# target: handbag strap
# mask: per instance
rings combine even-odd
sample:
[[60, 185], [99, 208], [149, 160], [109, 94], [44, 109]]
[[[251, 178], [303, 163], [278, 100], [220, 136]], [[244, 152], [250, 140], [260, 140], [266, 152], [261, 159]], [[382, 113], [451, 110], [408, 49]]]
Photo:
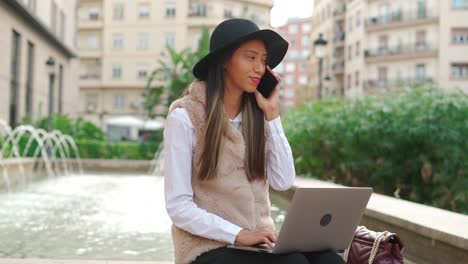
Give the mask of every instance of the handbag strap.
[[[369, 258], [369, 264], [372, 264], [375, 258], [382, 239], [390, 233], [387, 231], [385, 231], [378, 235], [373, 244]], [[349, 255], [350, 248], [352, 243], [352, 242], [351, 242], [347, 249], [346, 249], [344, 253], [344, 257], [343, 257], [346, 263]], [[356, 228], [356, 233], [366, 228], [364, 227], [366, 226], [358, 226], [357, 230]]]
[[369, 264], [372, 264], [375, 257], [377, 253], [378, 249], [380, 245], [381, 240], [387, 236], [389, 232], [388, 231], [384, 231], [378, 236], [374, 242], [370, 255], [369, 260]]

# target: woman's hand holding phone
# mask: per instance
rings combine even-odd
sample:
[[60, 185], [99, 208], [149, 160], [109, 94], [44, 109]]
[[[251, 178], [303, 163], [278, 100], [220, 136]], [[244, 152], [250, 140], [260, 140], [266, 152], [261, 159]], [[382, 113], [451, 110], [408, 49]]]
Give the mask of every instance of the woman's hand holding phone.
[[266, 87], [266, 89], [273, 89], [273, 90], [268, 98], [265, 98], [259, 90], [256, 90], [255, 95], [257, 103], [259, 107], [264, 113], [267, 121], [271, 121], [279, 116], [279, 108], [278, 104], [279, 98], [279, 88], [281, 83], [281, 79], [277, 74], [273, 72], [269, 66], [266, 66], [266, 70], [265, 74], [272, 74], [277, 81], [276, 85], [273, 87]]

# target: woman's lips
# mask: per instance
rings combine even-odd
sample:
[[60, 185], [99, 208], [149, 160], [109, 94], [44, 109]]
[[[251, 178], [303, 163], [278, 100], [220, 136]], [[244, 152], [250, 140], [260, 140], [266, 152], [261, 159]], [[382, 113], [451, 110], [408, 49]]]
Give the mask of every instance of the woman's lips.
[[260, 78], [250, 78], [257, 86], [260, 82]]

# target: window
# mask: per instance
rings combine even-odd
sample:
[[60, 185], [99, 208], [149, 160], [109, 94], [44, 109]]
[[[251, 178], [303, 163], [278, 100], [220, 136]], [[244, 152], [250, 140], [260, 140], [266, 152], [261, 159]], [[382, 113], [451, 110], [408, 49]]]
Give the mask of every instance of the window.
[[29, 118], [33, 117], [31, 116], [33, 109], [33, 94], [34, 88], [33, 90], [34, 78], [34, 64], [35, 48], [34, 44], [29, 41], [28, 40], [27, 55], [27, 69], [26, 90], [25, 97], [26, 95], [25, 104], [25, 112], [26, 114]]
[[350, 89], [351, 89], [352, 85], [352, 78], [351, 74], [348, 74], [347, 77], [347, 88]]
[[150, 8], [149, 3], [140, 3], [138, 9], [138, 17], [141, 19], [146, 19], [150, 17]]
[[91, 7], [89, 10], [89, 20], [99, 20], [99, 9], [96, 7]]
[[230, 5], [224, 4], [224, 18], [234, 18], [233, 11], [233, 7]]
[[356, 15], [356, 27], [359, 27], [361, 24], [361, 11], [358, 11]]
[[66, 16], [64, 12], [62, 10], [60, 13], [60, 37], [63, 42], [65, 39], [66, 20]]
[[89, 113], [95, 112], [97, 110], [98, 96], [97, 94], [93, 93], [88, 93], [90, 94], [86, 94], [86, 107], [85, 111]]
[[13, 30], [12, 33], [12, 47], [10, 69], [11, 76], [10, 85], [10, 100], [9, 104], [10, 108], [9, 123], [12, 128], [16, 124], [18, 116], [17, 117], [18, 107], [18, 101], [19, 97], [18, 92], [19, 73], [21, 58], [21, 35], [17, 32]]
[[122, 3], [115, 3], [113, 7], [113, 19], [116, 20], [123, 20], [124, 18], [124, 4]]
[[305, 34], [306, 33], [310, 32], [311, 28], [311, 25], [309, 24], [303, 24], [302, 26], [302, 30]]
[[36, 13], [36, 0], [28, 0], [27, 5], [28, 8], [32, 13]]
[[456, 28], [452, 29], [452, 43], [457, 44], [468, 44], [468, 28]]
[[55, 1], [51, 1], [51, 12], [50, 16], [51, 20], [51, 31], [55, 34], [57, 34], [57, 3], [56, 5]]
[[166, 33], [165, 41], [166, 47], [174, 48], [175, 46], [175, 33]]
[[360, 49], [361, 49], [360, 45], [360, 41], [357, 41], [356, 45], [356, 49], [355, 52], [357, 57], [360, 56]]
[[297, 59], [299, 55], [299, 52], [295, 50], [293, 51], [291, 51], [289, 55], [289, 58], [292, 59]]
[[385, 87], [387, 82], [387, 68], [385, 67], [379, 67], [378, 70], [378, 86], [381, 87]]
[[286, 72], [294, 72], [295, 70], [295, 64], [291, 62], [288, 62], [286, 65]]
[[416, 79], [419, 80], [424, 80], [426, 75], [425, 65], [423, 64], [420, 64], [416, 65]]
[[422, 50], [426, 50], [426, 32], [425, 30], [421, 30], [416, 32], [416, 49], [417, 51]]
[[348, 48], [348, 60], [352, 60], [352, 45], [349, 45]]
[[121, 65], [114, 65], [112, 68], [112, 78], [115, 79], [120, 79], [122, 75], [122, 70]]
[[420, 18], [425, 18], [426, 16], [426, 0], [417, 0], [417, 17]]
[[146, 79], [148, 74], [148, 66], [145, 64], [140, 64], [139, 66], [138, 64], [137, 71], [137, 79], [142, 80]]
[[292, 85], [294, 81], [294, 76], [290, 75], [289, 74], [286, 78], [286, 84], [288, 85]]
[[171, 17], [176, 17], [176, 7], [174, 3], [167, 3], [166, 6], [166, 17], [170, 18]]
[[140, 35], [139, 33], [138, 44], [137, 49], [141, 50], [145, 50], [149, 48], [149, 34], [147, 33], [141, 33]]
[[294, 90], [292, 89], [287, 89], [285, 92], [285, 98], [290, 98], [294, 97]]
[[304, 46], [308, 46], [310, 42], [309, 40], [310, 40], [309, 36], [304, 36], [302, 39], [302, 45]]
[[201, 39], [201, 33], [196, 33], [193, 38], [192, 47], [193, 50], [197, 50], [199, 46], [200, 43], [199, 43]]
[[354, 18], [350, 17], [348, 19], [348, 28], [349, 32], [351, 32], [353, 27], [352, 28], [353, 19]]
[[113, 49], [122, 49], [123, 47], [123, 38], [122, 34], [114, 34], [113, 37]]
[[114, 96], [114, 109], [123, 109], [124, 107], [124, 96], [120, 94], [118, 94]]
[[293, 24], [295, 25], [290, 25], [288, 29], [289, 33], [292, 34], [296, 34], [297, 32], [297, 25]]
[[299, 77], [299, 83], [300, 85], [304, 85], [307, 84], [307, 76], [303, 75]]
[[356, 71], [355, 74], [355, 87], [358, 87], [360, 82], [360, 75], [359, 71]]
[[460, 79], [467, 80], [468, 78], [468, 63], [452, 63], [451, 68], [451, 74], [453, 79]]
[[99, 45], [98, 40], [98, 39], [97, 35], [90, 35], [89, 37], [88, 35], [87, 41], [87, 45], [89, 49], [97, 49]]
[[63, 84], [64, 74], [64, 68], [62, 64], [59, 65], [58, 82], [58, 113], [62, 114], [63, 112], [63, 102], [64, 88]]
[[383, 36], [379, 36], [379, 42], [378, 55], [382, 56], [383, 55], [387, 55], [389, 53], [388, 44], [388, 36], [386, 35], [381, 35]]
[[199, 3], [193, 2], [192, 4], [191, 2], [189, 16], [194, 17], [206, 17], [207, 15], [207, 5], [203, 3]]
[[468, 0], [452, 0], [452, 8], [455, 9], [468, 9]]

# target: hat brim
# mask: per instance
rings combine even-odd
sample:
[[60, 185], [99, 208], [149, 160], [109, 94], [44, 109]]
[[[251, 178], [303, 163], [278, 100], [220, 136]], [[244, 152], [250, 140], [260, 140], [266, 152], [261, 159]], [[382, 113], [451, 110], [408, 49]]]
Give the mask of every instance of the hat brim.
[[273, 30], [264, 29], [246, 35], [216, 50], [212, 51], [195, 64], [193, 68], [193, 74], [197, 79], [201, 80], [205, 80], [207, 76], [209, 66], [217, 56], [229, 48], [242, 43], [249, 40], [257, 39], [261, 40], [265, 43], [267, 50], [267, 60], [266, 64], [273, 70], [284, 58], [288, 49], [289, 43]]

